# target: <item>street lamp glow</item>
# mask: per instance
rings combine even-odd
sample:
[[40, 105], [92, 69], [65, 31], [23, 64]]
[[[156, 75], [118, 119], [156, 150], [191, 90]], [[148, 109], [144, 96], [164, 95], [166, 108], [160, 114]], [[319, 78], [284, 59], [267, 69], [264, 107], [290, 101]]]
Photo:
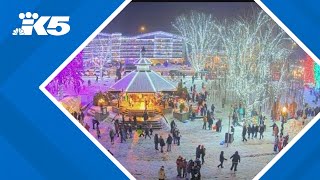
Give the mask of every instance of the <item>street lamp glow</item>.
[[144, 27], [146, 26], [141, 26], [140, 28], [140, 32], [144, 32], [146, 28]]

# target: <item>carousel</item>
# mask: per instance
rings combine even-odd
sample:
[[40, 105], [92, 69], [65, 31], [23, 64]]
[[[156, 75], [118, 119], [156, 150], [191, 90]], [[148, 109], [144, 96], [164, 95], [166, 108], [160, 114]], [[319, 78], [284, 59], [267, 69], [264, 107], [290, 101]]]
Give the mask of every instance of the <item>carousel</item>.
[[135, 62], [136, 70], [131, 72], [111, 86], [108, 92], [116, 94], [118, 98], [117, 103], [117, 108], [112, 108], [130, 116], [133, 115], [142, 116], [143, 113], [146, 112], [151, 116], [155, 114], [162, 113], [168, 106], [168, 102], [165, 97], [167, 97], [177, 90], [177, 87], [169, 81], [156, 72], [149, 69], [152, 63], [148, 59], [144, 57], [145, 50], [143, 47], [140, 53], [140, 58]]

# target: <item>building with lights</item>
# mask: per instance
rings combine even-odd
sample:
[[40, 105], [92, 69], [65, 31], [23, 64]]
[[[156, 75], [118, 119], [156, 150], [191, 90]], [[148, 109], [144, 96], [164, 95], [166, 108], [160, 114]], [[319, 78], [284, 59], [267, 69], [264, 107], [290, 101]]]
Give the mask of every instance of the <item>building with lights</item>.
[[183, 39], [179, 36], [174, 34], [160, 31], [156, 32], [146, 33], [135, 36], [125, 36], [120, 33], [115, 33], [109, 34], [105, 33], [101, 33], [93, 40], [90, 43], [83, 51], [84, 55], [84, 60], [91, 60], [97, 58], [105, 60], [107, 62], [133, 62], [139, 58], [139, 53], [141, 48], [145, 47], [146, 51], [145, 56], [147, 58], [154, 64], [162, 64], [166, 61], [173, 63], [184, 63], [183, 43]]

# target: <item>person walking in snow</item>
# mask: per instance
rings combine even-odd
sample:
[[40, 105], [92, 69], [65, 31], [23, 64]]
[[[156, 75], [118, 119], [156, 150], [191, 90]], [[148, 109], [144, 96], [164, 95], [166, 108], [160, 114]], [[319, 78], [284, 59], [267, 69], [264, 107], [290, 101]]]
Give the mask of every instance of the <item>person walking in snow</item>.
[[235, 154], [234, 154], [229, 158], [232, 159], [232, 165], [230, 169], [231, 170], [233, 170], [234, 167], [234, 171], [237, 171], [237, 166], [239, 162], [240, 164], [240, 154], [239, 156], [238, 151], [236, 151]]
[[227, 160], [224, 156], [224, 151], [221, 151], [219, 159], [220, 163], [217, 167], [220, 168], [218, 167], [224, 168], [223, 165], [224, 161]]
[[150, 133], [150, 131], [148, 127], [145, 127], [145, 140], [147, 136], [151, 139], [151, 137], [149, 133]]

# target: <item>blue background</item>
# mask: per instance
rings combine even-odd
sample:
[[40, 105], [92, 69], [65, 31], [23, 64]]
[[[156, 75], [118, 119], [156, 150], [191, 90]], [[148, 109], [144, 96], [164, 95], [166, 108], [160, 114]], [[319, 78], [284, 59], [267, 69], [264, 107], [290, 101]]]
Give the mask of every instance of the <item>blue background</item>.
[[[317, 0], [263, 0], [261, 1], [287, 26], [319, 59], [320, 55], [320, 16], [319, 12], [320, 2]], [[292, 179], [296, 180], [301, 179], [318, 179], [320, 166], [319, 160], [320, 144], [319, 136], [320, 128], [319, 122], [317, 122], [283, 157], [264, 175], [262, 179]]]
[[[120, 0], [97, 0], [93, 1], [85, 0], [72, 1], [52, 0], [41, 1], [37, 0], [9, 0], [0, 2], [0, 58], [1, 62], [0, 81], [0, 106], [1, 112], [0, 139], [0, 179], [128, 179], [69, 119], [37, 88], [92, 32], [123, 2]], [[262, 0], [319, 58], [320, 18], [317, 9], [319, 4], [316, 0]], [[320, 143], [318, 136], [320, 128], [318, 122], [303, 138], [288, 151], [278, 163], [267, 172], [263, 179], [313, 179], [320, 167], [318, 153], [320, 149]], [[40, 15], [61, 15], [70, 16], [71, 31], [66, 35], [61, 37], [47, 36], [11, 36], [12, 30], [21, 26], [21, 20], [17, 17], [20, 12], [36, 12]]]
[[[57, 180], [68, 179], [128, 179], [63, 113], [39, 90], [39, 85], [74, 51], [100, 24], [121, 4], [123, 0], [97, 0], [93, 1], [85, 0], [70, 1], [62, 0], [48, 0], [44, 1], [34, 0], [8, 0], [0, 4], [0, 58], [1, 62], [0, 81], [0, 103], [1, 114], [0, 137], [0, 179], [53, 179]], [[60, 37], [48, 36], [11, 36], [12, 30], [21, 26], [21, 20], [17, 17], [20, 12], [36, 12], [40, 15], [59, 16], [70, 16], [70, 23], [71, 29], [68, 34]]]

